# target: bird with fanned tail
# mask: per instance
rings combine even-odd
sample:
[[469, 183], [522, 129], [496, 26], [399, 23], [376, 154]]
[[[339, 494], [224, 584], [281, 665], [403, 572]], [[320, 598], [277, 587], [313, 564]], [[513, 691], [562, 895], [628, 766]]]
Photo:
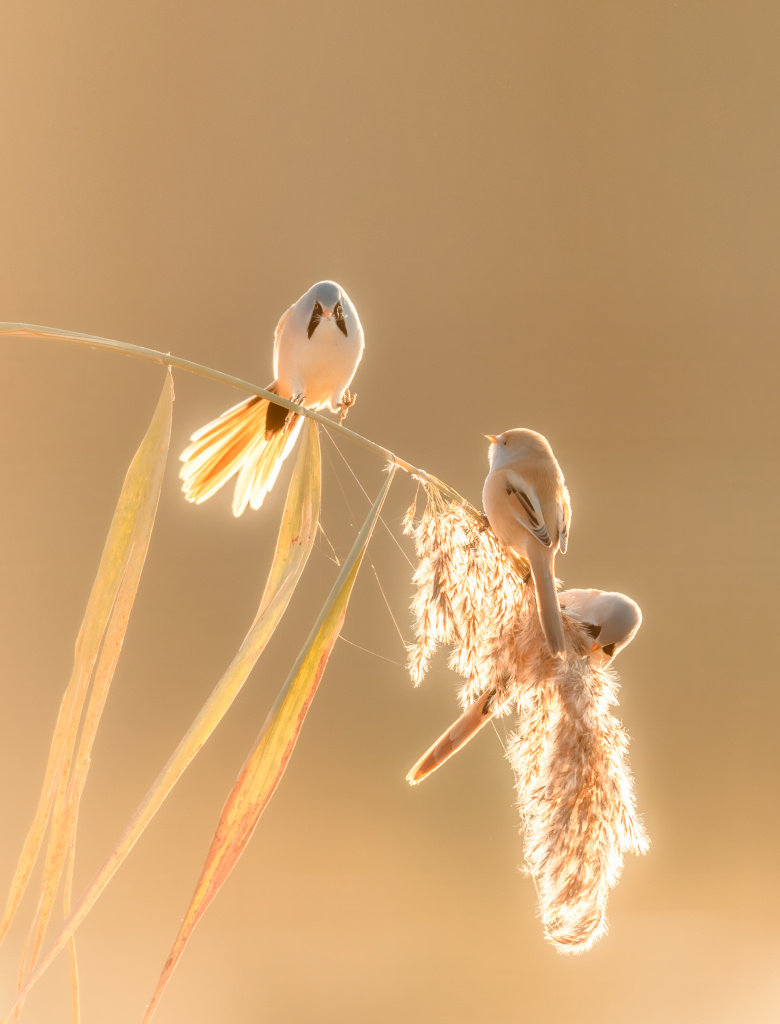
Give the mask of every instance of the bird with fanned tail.
[[[349, 388], [363, 353], [364, 334], [356, 309], [343, 288], [333, 281], [321, 281], [312, 286], [282, 315], [275, 330], [274, 353], [274, 379], [267, 390], [312, 410], [328, 408], [343, 418], [356, 399]], [[248, 505], [258, 510], [275, 482], [283, 462], [293, 448], [302, 424], [301, 415], [260, 396], [252, 396], [232, 407], [194, 433], [181, 457], [182, 488], [188, 501], [201, 504], [237, 474], [232, 508], [234, 516], [240, 516]]]

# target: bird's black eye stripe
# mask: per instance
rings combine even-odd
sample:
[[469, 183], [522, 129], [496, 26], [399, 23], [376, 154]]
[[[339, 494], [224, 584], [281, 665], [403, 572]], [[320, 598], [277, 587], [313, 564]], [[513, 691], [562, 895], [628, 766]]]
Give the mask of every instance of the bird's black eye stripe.
[[315, 301], [311, 317], [307, 329], [307, 334], [310, 339], [320, 321], [323, 311], [322, 305], [317, 301]]
[[347, 329], [343, 313], [343, 307], [340, 301], [335, 304], [334, 313], [336, 324], [345, 336], [347, 336]]

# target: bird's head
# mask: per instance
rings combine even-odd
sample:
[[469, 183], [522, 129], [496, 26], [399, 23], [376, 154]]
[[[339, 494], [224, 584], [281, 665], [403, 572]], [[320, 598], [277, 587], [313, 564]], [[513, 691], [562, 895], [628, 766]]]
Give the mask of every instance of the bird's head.
[[484, 435], [490, 443], [488, 454], [491, 469], [500, 468], [522, 459], [527, 459], [552, 453], [548, 442], [541, 434], [526, 428], [514, 428], [497, 435], [488, 434]]
[[350, 332], [350, 321], [355, 314], [351, 303], [343, 290], [337, 283], [330, 281], [322, 281], [314, 285], [303, 297], [301, 301], [304, 306], [304, 311], [308, 318], [307, 323], [307, 334], [310, 339], [319, 325], [323, 322], [333, 324], [347, 337]]
[[615, 656], [631, 642], [641, 626], [642, 614], [638, 604], [624, 594], [593, 589], [572, 589], [559, 593], [560, 607], [568, 614], [581, 621], [593, 640], [590, 652], [591, 659], [603, 667], [609, 665]]

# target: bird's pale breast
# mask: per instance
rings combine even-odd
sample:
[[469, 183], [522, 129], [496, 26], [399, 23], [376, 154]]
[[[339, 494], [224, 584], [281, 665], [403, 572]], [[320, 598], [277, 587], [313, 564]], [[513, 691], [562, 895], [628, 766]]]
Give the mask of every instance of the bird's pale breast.
[[362, 334], [353, 337], [345, 336], [334, 322], [323, 318], [310, 338], [294, 325], [286, 325], [279, 340], [278, 357], [278, 382], [281, 394], [292, 395], [302, 389], [307, 405], [316, 406], [324, 405], [332, 399], [338, 400], [351, 381], [357, 368], [362, 352]]

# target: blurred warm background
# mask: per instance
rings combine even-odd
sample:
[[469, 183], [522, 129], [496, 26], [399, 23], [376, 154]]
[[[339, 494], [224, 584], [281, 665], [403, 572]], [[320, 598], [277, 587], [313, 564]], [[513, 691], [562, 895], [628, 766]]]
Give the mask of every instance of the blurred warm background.
[[[375, 538], [343, 636], [317, 696], [290, 768], [240, 865], [197, 931], [156, 1017], [165, 1022], [432, 1022], [769, 1022], [780, 1011], [778, 693], [772, 645], [777, 571], [780, 141], [777, 124], [779, 13], [774, 2], [300, 3], [8, 2], [0, 40], [2, 110], [0, 319], [51, 325], [160, 348], [265, 383], [271, 378], [271, 335], [279, 314], [314, 280], [333, 276], [349, 290], [368, 335], [350, 426], [436, 473], [478, 502], [487, 461], [483, 433], [527, 424], [548, 435], [566, 474], [575, 507], [570, 551], [558, 566], [568, 585], [624, 589], [644, 607], [644, 630], [617, 663], [639, 801], [654, 844], [646, 859], [630, 858], [610, 905], [611, 933], [587, 956], [563, 959], [544, 943], [522, 861], [510, 770], [490, 729], [419, 790], [407, 787], [403, 774], [454, 715], [456, 683], [440, 654], [423, 689], [413, 692], [403, 669], [404, 650], [375, 578], [409, 640], [410, 567], [383, 529]], [[163, 383], [159, 367], [54, 343], [2, 339], [2, 671], [0, 885], [5, 890], [34, 806], [75, 636], [120, 484]], [[87, 883], [234, 652], [254, 613], [273, 545], [284, 488], [260, 512], [232, 520], [228, 492], [195, 509], [178, 492], [175, 458], [192, 430], [239, 397], [224, 387], [177, 373], [172, 456], [145, 575], [97, 746], [80, 824], [76, 891]], [[299, 594], [249, 684], [80, 932], [84, 1021], [138, 1022], [198, 876], [222, 803], [335, 571], [330, 544], [342, 556], [368, 504], [338, 453], [325, 439], [324, 530]], [[25, 1020], [69, 1021], [67, 972], [60, 962], [28, 1002]], [[0, 959], [0, 1010], [9, 1003], [23, 929], [17, 924]], [[376, 458], [338, 442], [352, 469], [372, 495], [383, 478]], [[399, 474], [385, 516], [394, 533], [415, 487]]]

